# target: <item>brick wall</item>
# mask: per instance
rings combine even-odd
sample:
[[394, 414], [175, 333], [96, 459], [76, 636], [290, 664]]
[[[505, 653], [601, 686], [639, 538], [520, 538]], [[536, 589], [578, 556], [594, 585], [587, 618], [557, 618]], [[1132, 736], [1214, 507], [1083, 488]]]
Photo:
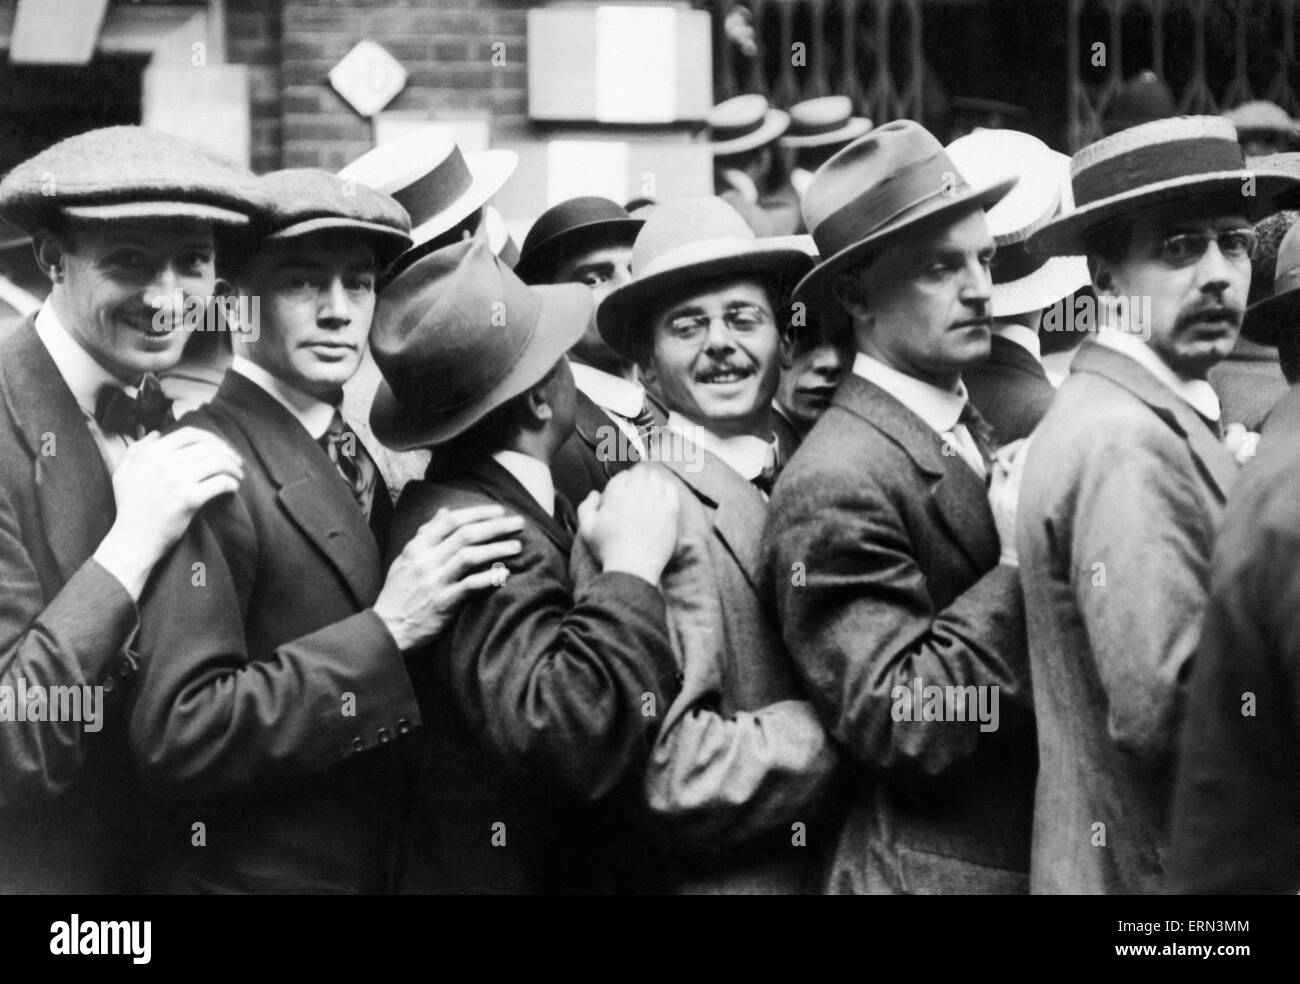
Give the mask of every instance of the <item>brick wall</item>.
[[[402, 63], [409, 73], [407, 87], [386, 109], [427, 116], [491, 116], [494, 138], [505, 138], [526, 129], [525, 19], [529, 3], [522, 0], [230, 0], [228, 7], [228, 60], [251, 66], [253, 163], [256, 170], [297, 166], [342, 167], [370, 147], [369, 122], [356, 114], [328, 84], [328, 72], [360, 39], [367, 38], [380, 44]], [[492, 65], [494, 41], [505, 43], [505, 65]]]

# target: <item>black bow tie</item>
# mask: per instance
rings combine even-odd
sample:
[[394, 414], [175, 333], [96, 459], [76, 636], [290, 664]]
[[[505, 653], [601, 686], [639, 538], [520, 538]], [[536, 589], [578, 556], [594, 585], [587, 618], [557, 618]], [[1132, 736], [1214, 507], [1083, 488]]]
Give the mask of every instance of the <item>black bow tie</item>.
[[114, 434], [138, 440], [151, 431], [160, 430], [174, 421], [171, 409], [173, 401], [164, 395], [157, 377], [152, 374], [146, 374], [139, 385], [137, 395], [132, 397], [116, 385], [105, 385], [98, 391], [94, 416], [104, 434]]

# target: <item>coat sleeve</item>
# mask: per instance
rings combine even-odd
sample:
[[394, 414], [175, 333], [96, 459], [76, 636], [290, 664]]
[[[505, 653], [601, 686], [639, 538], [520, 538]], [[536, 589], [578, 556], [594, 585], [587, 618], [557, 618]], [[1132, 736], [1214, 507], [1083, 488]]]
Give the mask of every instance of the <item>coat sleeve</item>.
[[125, 649], [138, 624], [136, 604], [121, 584], [93, 559], [88, 559], [47, 604], [33, 559], [29, 553], [7, 496], [0, 490], [0, 646], [0, 708], [8, 701], [4, 720], [0, 720], [0, 808], [10, 808], [60, 793], [73, 779], [82, 763], [87, 726], [95, 727], [92, 721], [17, 721], [20, 686], [79, 687], [100, 685], [111, 660]]
[[912, 716], [897, 715], [896, 690], [911, 691], [915, 679], [940, 687], [997, 687], [1001, 729], [1017, 726], [1029, 716], [1031, 704], [1022, 600], [1016, 569], [1001, 564], [990, 569], [944, 609], [937, 608], [901, 515], [879, 486], [825, 482], [817, 491], [778, 486], [768, 527], [784, 638], [811, 698], [835, 739], [860, 763], [879, 772], [936, 776], [973, 756], [983, 735], [979, 721], [924, 721], [919, 707]]
[[143, 606], [140, 647], [146, 658], [130, 719], [131, 746], [145, 779], [155, 786], [208, 795], [289, 774], [325, 769], [396, 734], [402, 718], [412, 727], [421, 720], [404, 663], [392, 637], [373, 610], [365, 609], [267, 652], [249, 652], [243, 623], [254, 581], [251, 570], [236, 571], [257, 556], [258, 544], [245, 506], [239, 496], [231, 496], [200, 514], [155, 574]]
[[509, 565], [510, 575], [501, 586], [468, 602], [459, 615], [449, 643], [451, 687], [472, 728], [515, 776], [531, 785], [556, 785], [585, 803], [598, 800], [640, 768], [659, 720], [654, 709], [668, 705], [677, 691], [676, 670], [668, 637], [663, 598], [655, 586], [631, 574], [616, 572], [596, 574], [576, 591], [571, 588], [567, 559], [531, 524], [521, 534], [523, 550]]
[[1074, 559], [1073, 586], [1100, 679], [1108, 699], [1108, 733], [1118, 748], [1152, 769], [1171, 763], [1179, 711], [1179, 676], [1197, 645], [1208, 587], [1209, 561], [1213, 543], [1213, 522], [1195, 488], [1194, 467], [1184, 442], [1160, 423], [1102, 433], [1085, 460], [1072, 513], [1070, 556]]
[[[807, 819], [818, 809], [836, 768], [837, 754], [809, 702], [785, 698], [753, 711], [724, 713], [725, 666], [728, 657], [722, 603], [706, 547], [683, 534], [678, 551], [662, 581], [676, 662], [683, 670], [682, 689], [666, 713], [647, 765], [645, 780], [646, 802], [659, 827], [672, 839], [695, 849], [718, 850], [744, 843], [798, 819]], [[737, 659], [771, 658], [771, 652], [730, 654]]]

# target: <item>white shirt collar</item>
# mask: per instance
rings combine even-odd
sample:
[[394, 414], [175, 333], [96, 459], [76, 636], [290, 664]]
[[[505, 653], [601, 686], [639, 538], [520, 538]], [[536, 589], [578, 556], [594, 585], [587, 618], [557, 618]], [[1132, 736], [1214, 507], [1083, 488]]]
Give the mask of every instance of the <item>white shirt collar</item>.
[[964, 384], [959, 382], [957, 392], [945, 391], [929, 383], [901, 372], [868, 355], [857, 352], [853, 366], [854, 374], [880, 387], [917, 415], [936, 433], [942, 434], [952, 431], [958, 421], [968, 399]]
[[1037, 332], [1023, 325], [1012, 322], [996, 322], [993, 328], [993, 334], [1017, 345], [1029, 352], [1035, 359], [1041, 363], [1041, 345]]
[[669, 413], [665, 426], [669, 430], [682, 436], [716, 456], [747, 481], [751, 481], [761, 475], [766, 468], [775, 467], [777, 454], [775, 434], [770, 441], [751, 435], [724, 436], [718, 435], [674, 411]]
[[1130, 357], [1206, 419], [1217, 421], [1221, 418], [1220, 401], [1211, 384], [1206, 380], [1184, 377], [1174, 372], [1155, 351], [1138, 337], [1132, 334], [1112, 329], [1102, 329], [1096, 336], [1096, 343]]
[[790, 175], [790, 182], [801, 200], [806, 195], [807, 189], [813, 178], [813, 172], [803, 168], [794, 168]]
[[83, 413], [93, 417], [99, 390], [105, 385], [112, 385], [122, 389], [134, 397], [137, 387], [126, 386], [92, 357], [68, 331], [55, 313], [48, 298], [37, 313], [34, 324], [36, 333], [48, 351], [57, 369], [72, 393]]
[[601, 408], [631, 419], [640, 414], [646, 401], [644, 391], [639, 384], [586, 365], [569, 361], [576, 387]]
[[534, 457], [511, 450], [499, 450], [492, 453], [491, 457], [510, 473], [528, 492], [548, 515], [554, 516], [555, 506], [555, 493], [552, 474], [546, 463]]
[[336, 408], [332, 405], [300, 391], [284, 382], [244, 356], [235, 355], [230, 368], [260, 387], [288, 410], [302, 425], [314, 440], [319, 440], [328, 430]]

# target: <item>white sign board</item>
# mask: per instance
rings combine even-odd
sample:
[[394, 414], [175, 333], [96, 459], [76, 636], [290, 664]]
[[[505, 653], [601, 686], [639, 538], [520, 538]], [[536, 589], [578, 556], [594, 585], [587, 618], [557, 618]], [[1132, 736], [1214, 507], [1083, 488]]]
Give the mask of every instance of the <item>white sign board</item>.
[[676, 69], [675, 60], [677, 45], [677, 11], [672, 8], [652, 7], [643, 9], [602, 6], [596, 11], [596, 120], [602, 122], [668, 123], [677, 117]]
[[369, 40], [362, 40], [330, 71], [329, 78], [331, 85], [359, 114], [368, 118], [376, 116], [404, 87], [407, 79], [407, 71], [394, 57], [378, 44]]

